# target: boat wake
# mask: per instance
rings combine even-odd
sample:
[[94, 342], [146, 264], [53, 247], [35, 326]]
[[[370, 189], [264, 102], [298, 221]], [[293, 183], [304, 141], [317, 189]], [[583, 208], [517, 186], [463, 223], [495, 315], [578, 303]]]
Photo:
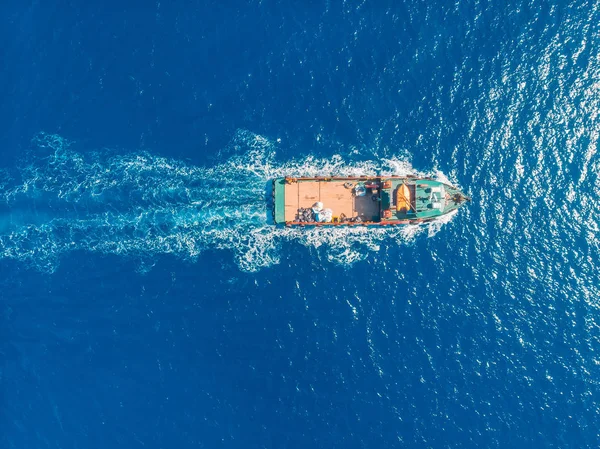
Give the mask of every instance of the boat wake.
[[12, 177], [3, 172], [0, 178], [0, 258], [13, 259], [40, 270], [53, 272], [64, 255], [74, 251], [130, 256], [146, 262], [160, 254], [171, 254], [184, 259], [194, 260], [207, 249], [226, 249], [232, 252], [241, 270], [254, 271], [280, 262], [284, 242], [298, 243], [310, 248], [317, 258], [349, 265], [379, 250], [383, 242], [411, 242], [418, 233], [433, 235], [451, 218], [445, 217], [428, 225], [380, 229], [352, 228], [313, 229], [275, 228], [269, 224], [270, 209], [267, 203], [269, 179], [282, 176], [317, 176], [328, 175], [347, 176], [365, 174], [401, 174], [416, 173], [406, 161], [395, 159], [376, 161], [349, 162], [338, 156], [327, 159], [306, 158], [284, 163], [277, 163], [273, 144], [262, 137], [247, 131], [238, 131], [231, 143], [232, 157], [211, 167], [199, 167], [144, 152], [117, 154], [107, 150], [78, 152], [71, 143], [57, 135], [41, 134], [34, 139], [34, 150], [27, 164]]

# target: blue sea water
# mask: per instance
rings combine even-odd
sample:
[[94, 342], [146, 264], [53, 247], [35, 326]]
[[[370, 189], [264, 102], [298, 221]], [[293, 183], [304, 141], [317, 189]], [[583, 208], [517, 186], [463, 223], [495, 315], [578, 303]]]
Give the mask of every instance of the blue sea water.
[[[599, 269], [600, 1], [554, 2], [414, 1], [60, 2], [3, 2], [0, 10], [0, 446], [8, 448], [383, 448], [594, 448], [600, 446], [600, 282]], [[454, 216], [431, 225], [381, 231], [276, 229], [269, 225], [265, 189], [270, 178], [287, 174], [365, 173], [430, 173], [462, 187], [474, 200]]]

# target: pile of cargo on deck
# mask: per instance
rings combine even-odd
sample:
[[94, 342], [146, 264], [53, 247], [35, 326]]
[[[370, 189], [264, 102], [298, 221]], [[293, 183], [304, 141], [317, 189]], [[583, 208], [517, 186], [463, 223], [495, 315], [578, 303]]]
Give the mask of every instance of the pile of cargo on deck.
[[331, 209], [323, 207], [323, 203], [317, 201], [312, 207], [308, 208], [299, 208], [298, 211], [297, 218], [298, 222], [309, 223], [328, 223], [332, 221], [333, 217], [333, 212]]

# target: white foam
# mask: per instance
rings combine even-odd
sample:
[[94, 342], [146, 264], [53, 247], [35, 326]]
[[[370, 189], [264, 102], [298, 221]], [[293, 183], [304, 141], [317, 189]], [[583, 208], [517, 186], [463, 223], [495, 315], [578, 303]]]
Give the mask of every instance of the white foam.
[[45, 271], [54, 271], [62, 255], [77, 250], [138, 257], [145, 261], [140, 270], [150, 269], [154, 255], [171, 254], [184, 259], [195, 259], [206, 249], [216, 248], [232, 251], [241, 270], [253, 271], [279, 263], [282, 257], [281, 248], [283, 242], [293, 242], [310, 248], [317, 259], [349, 266], [379, 251], [382, 244], [403, 244], [413, 241], [417, 234], [434, 235], [450, 217], [426, 225], [380, 229], [368, 229], [363, 227], [315, 229], [277, 228], [268, 224], [265, 187], [271, 178], [286, 176], [429, 174], [415, 172], [407, 161], [398, 159], [346, 161], [340, 154], [324, 160], [310, 156], [282, 163], [276, 161], [274, 147], [267, 139], [247, 131], [237, 131], [231, 144], [237, 153], [222, 163], [211, 167], [195, 167], [179, 161], [142, 152], [116, 155], [108, 152], [76, 152], [73, 145], [56, 135], [40, 134], [34, 141], [39, 152], [20, 173], [20, 181], [4, 182], [0, 195], [11, 207], [22, 206], [43, 196], [45, 204], [50, 205], [54, 218], [5, 230], [0, 236], [0, 254]]

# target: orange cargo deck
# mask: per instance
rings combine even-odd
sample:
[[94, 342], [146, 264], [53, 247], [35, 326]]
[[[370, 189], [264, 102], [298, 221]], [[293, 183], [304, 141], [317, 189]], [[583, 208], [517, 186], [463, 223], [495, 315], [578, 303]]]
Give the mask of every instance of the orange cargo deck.
[[285, 186], [285, 222], [293, 222], [297, 220], [298, 209], [303, 208], [311, 208], [315, 203], [319, 201], [323, 203], [323, 207], [331, 209], [334, 217], [340, 217], [342, 213], [349, 218], [359, 216], [363, 216], [370, 220], [376, 219], [379, 214], [379, 203], [371, 200], [371, 195], [360, 197], [354, 197], [351, 188], [344, 187], [345, 180], [318, 180], [320, 181], [310, 180], [305, 181], [299, 180]]

